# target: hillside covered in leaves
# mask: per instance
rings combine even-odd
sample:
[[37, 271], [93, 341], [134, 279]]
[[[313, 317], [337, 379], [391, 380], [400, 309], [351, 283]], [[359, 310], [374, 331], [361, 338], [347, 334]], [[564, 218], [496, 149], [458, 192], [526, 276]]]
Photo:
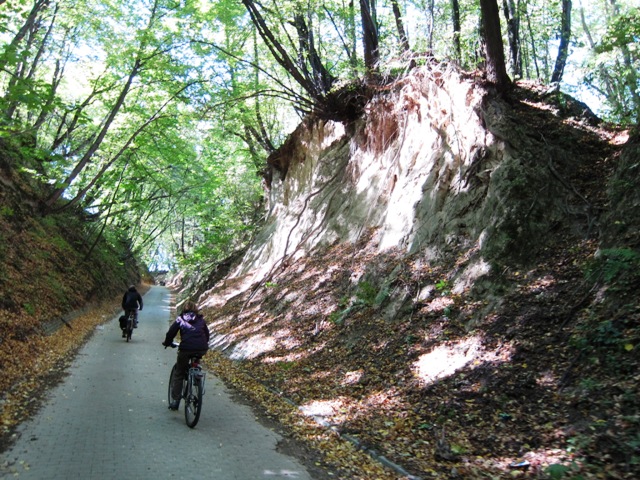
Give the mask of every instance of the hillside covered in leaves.
[[[51, 188], [41, 183], [33, 176], [39, 162], [36, 151], [18, 138], [11, 139], [3, 138], [0, 142], [0, 369], [1, 414], [3, 433], [25, 417], [12, 410], [16, 403], [11, 398], [18, 381], [23, 386], [21, 392], [29, 394], [35, 378], [52, 368], [55, 364], [68, 358], [69, 349], [91, 331], [91, 326], [103, 318], [95, 318], [95, 312], [87, 316], [89, 311], [117, 308], [123, 291], [129, 285], [140, 281], [140, 267], [125, 242], [106, 242], [100, 224], [93, 221], [87, 213], [80, 210], [55, 214], [41, 215], [41, 203]], [[31, 386], [24, 390], [25, 382]]]
[[[380, 227], [363, 231], [355, 242], [320, 243], [312, 248], [291, 241], [290, 250], [255, 280], [240, 263], [230, 274], [202, 287], [200, 298], [221, 356], [210, 364], [225, 379], [270, 410], [295, 433], [313, 444], [323, 435], [334, 435], [378, 460], [390, 478], [637, 478], [640, 474], [638, 365], [640, 361], [638, 219], [637, 170], [638, 132], [609, 129], [568, 96], [545, 95], [527, 87], [515, 90], [500, 116], [516, 118], [520, 132], [539, 140], [561, 160], [556, 163], [533, 157], [529, 174], [547, 174], [574, 200], [539, 198], [546, 185], [514, 176], [509, 186], [525, 209], [514, 215], [522, 222], [537, 221], [538, 234], [518, 237], [518, 231], [495, 236], [503, 253], [493, 264], [502, 266], [460, 288], [460, 278], [478, 252], [460, 243], [448, 247], [446, 256], [428, 259], [424, 250], [380, 249]], [[384, 478], [359, 469], [357, 455], [338, 458], [329, 449], [324, 462], [340, 478]], [[556, 216], [547, 202], [547, 214], [534, 211], [547, 200], [556, 200], [567, 217]], [[326, 216], [296, 238], [306, 239], [333, 221]], [[267, 238], [276, 234], [268, 219], [258, 252], [270, 249]], [[308, 164], [289, 143], [289, 158]], [[304, 221], [301, 213], [288, 235], [287, 241]], [[287, 208], [295, 210], [292, 187]], [[303, 180], [290, 180], [299, 193]], [[319, 157], [337, 160], [325, 151]], [[311, 208], [310, 194], [303, 206]], [[484, 244], [484, 252], [496, 251]], [[379, 126], [385, 123], [372, 114]], [[270, 405], [281, 403], [282, 411]]]

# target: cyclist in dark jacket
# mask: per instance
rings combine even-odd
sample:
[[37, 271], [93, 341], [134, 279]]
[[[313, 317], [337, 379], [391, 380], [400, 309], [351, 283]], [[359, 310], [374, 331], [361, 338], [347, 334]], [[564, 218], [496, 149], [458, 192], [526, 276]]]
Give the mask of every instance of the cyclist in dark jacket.
[[[143, 309], [143, 302], [142, 297], [133, 284], [128, 289], [123, 296], [122, 303], [122, 308], [124, 312], [125, 317], [128, 317], [130, 312], [133, 311], [134, 313], [134, 328], [137, 328], [138, 324], [138, 309], [141, 310]], [[123, 331], [123, 337], [125, 336], [124, 329]]]
[[176, 335], [180, 332], [180, 342], [176, 364], [176, 372], [172, 386], [172, 401], [169, 406], [170, 409], [177, 411], [181, 394], [183, 381], [188, 365], [189, 358], [195, 355], [201, 357], [205, 355], [209, 347], [209, 341], [210, 335], [208, 327], [203, 317], [198, 311], [197, 307], [194, 302], [187, 301], [184, 305], [182, 312], [170, 326], [163, 343], [164, 347], [171, 346]]

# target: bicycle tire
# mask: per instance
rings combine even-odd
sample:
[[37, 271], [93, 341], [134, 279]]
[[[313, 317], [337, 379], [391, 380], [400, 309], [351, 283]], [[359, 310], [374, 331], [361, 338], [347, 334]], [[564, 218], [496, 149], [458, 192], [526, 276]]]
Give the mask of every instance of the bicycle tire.
[[[168, 406], [171, 405], [172, 401], [173, 401], [172, 394], [172, 386], [174, 377], [176, 370], [176, 365], [174, 364], [171, 371], [168, 386]], [[181, 399], [178, 399], [178, 403], [179, 401]]]
[[126, 336], [126, 340], [128, 343], [132, 336], [134, 320], [134, 316], [135, 315], [131, 314], [128, 317], [127, 321]]
[[202, 407], [202, 396], [203, 394], [201, 386], [201, 381], [195, 377], [192, 373], [188, 373], [187, 390], [185, 398], [185, 420], [188, 427], [194, 428], [199, 420]]

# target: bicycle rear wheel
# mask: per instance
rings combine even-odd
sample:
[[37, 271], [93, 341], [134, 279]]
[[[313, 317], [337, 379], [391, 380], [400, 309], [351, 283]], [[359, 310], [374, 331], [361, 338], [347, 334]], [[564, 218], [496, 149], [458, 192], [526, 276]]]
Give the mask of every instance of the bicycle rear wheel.
[[133, 329], [134, 323], [134, 318], [132, 313], [128, 318], [127, 322], [126, 335], [126, 340], [128, 343], [132, 336]]
[[187, 425], [191, 428], [195, 427], [199, 419], [202, 407], [202, 396], [203, 394], [201, 380], [194, 377], [194, 374], [189, 374], [188, 379], [187, 394], [185, 398], [185, 420]]
[[[173, 401], [172, 394], [172, 386], [175, 374], [176, 374], [176, 366], [175, 363], [171, 371], [168, 386], [168, 406], [169, 404], [170, 406]], [[177, 399], [179, 403], [179, 401], [181, 399]]]

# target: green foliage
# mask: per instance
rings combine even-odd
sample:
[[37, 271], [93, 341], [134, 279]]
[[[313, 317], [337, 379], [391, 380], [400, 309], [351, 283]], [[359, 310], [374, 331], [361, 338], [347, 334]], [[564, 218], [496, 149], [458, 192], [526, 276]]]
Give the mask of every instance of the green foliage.
[[600, 251], [598, 256], [586, 268], [586, 272], [589, 278], [596, 279], [601, 278], [608, 284], [623, 286], [640, 279], [640, 253], [633, 249], [629, 248], [614, 248], [612, 249], [604, 249]]
[[351, 310], [350, 308], [340, 310], [336, 310], [329, 314], [329, 315], [327, 319], [330, 323], [337, 325], [341, 325], [343, 324], [346, 317], [347, 317]]
[[60, 278], [60, 275], [49, 272], [47, 280], [47, 284], [49, 287], [51, 292], [56, 299], [58, 303], [64, 307], [69, 307], [68, 303], [69, 295], [67, 294], [66, 287], [64, 282], [64, 278]]
[[296, 362], [290, 361], [280, 361], [276, 363], [276, 366], [280, 369], [284, 371], [287, 371], [293, 368], [296, 364]]
[[[555, 480], [559, 480], [565, 478], [570, 475], [573, 469], [571, 466], [560, 464], [552, 464], [545, 468], [544, 471], [549, 477], [550, 479]], [[582, 477], [571, 477], [572, 479], [577, 480]]]
[[30, 303], [25, 303], [24, 305], [23, 303], [23, 308], [28, 315], [34, 315], [35, 313], [35, 306]]
[[14, 213], [14, 209], [8, 206], [0, 206], [0, 216], [2, 217], [9, 218], [13, 216], [15, 212]]
[[608, 26], [607, 31], [603, 37], [602, 41], [595, 49], [596, 53], [610, 52], [617, 48], [624, 47], [630, 45], [637, 45], [640, 40], [640, 8], [630, 8], [626, 13], [616, 16]]
[[442, 295], [444, 296], [448, 296], [450, 294], [451, 288], [449, 283], [447, 279], [443, 279], [439, 281], [438, 281], [435, 286], [436, 290]]
[[375, 285], [368, 281], [361, 281], [357, 286], [355, 294], [356, 299], [361, 303], [367, 306], [372, 306], [375, 302], [378, 292], [378, 291]]

